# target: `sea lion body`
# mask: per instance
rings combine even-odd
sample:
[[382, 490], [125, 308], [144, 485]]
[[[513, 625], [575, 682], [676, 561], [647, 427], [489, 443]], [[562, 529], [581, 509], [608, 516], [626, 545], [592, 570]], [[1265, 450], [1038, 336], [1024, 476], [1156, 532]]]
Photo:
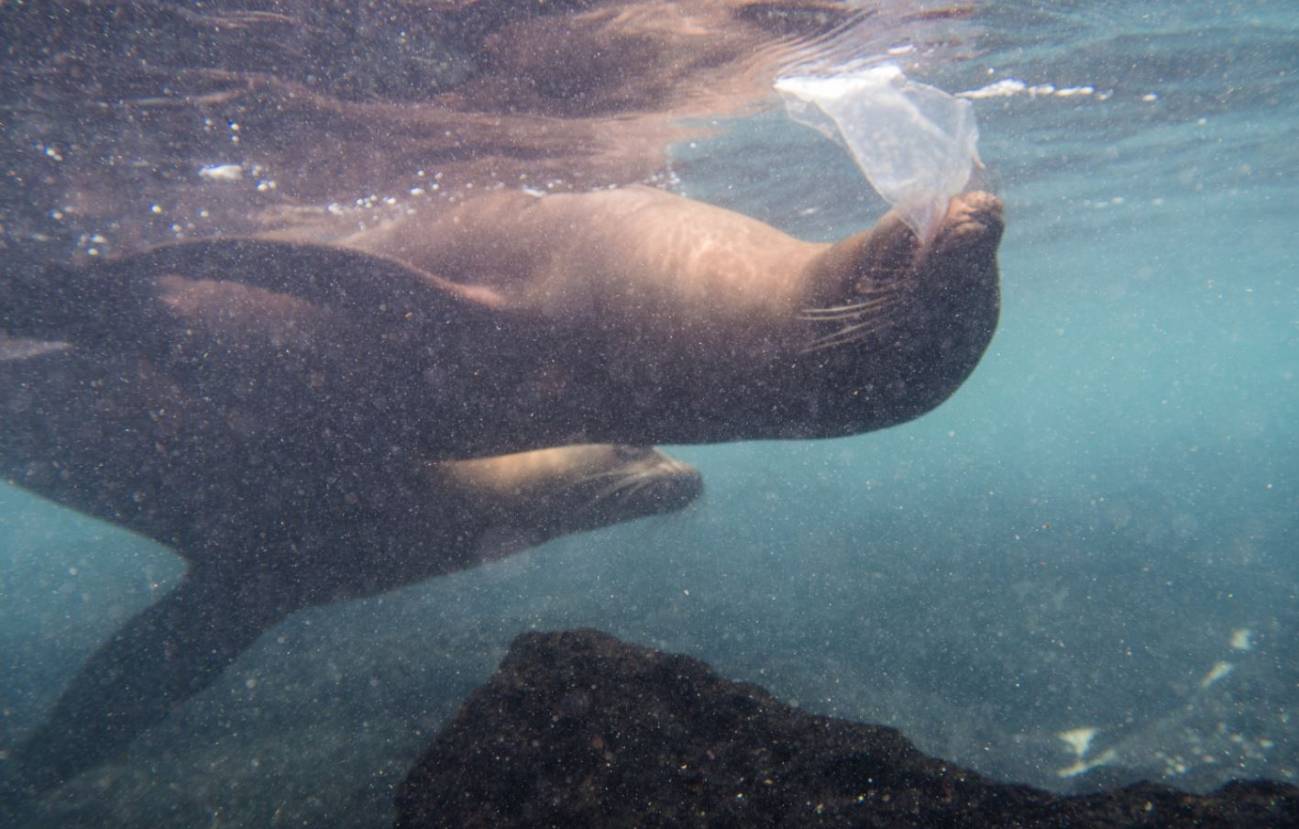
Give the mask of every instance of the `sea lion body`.
[[[232, 241], [181, 245], [110, 264], [93, 280], [75, 276], [51, 281], [44, 307], [61, 307], [82, 320], [36, 320], [32, 336], [48, 336], [70, 326], [72, 340], [125, 337], [117, 349], [144, 352], [174, 381], [221, 405], [257, 412], [258, 427], [289, 441], [304, 424], [374, 453], [390, 445], [418, 449], [421, 457], [449, 459], [579, 443], [673, 443], [839, 436], [890, 426], [921, 415], [948, 398], [975, 367], [995, 329], [999, 306], [996, 249], [1001, 234], [1000, 202], [984, 193], [958, 196], [935, 240], [923, 248], [896, 215], [835, 245], [806, 243], [739, 214], [647, 188], [539, 197], [515, 191], [486, 194], [432, 216], [419, 213], [320, 243]], [[229, 321], [224, 309], [242, 300], [265, 310]], [[27, 324], [28, 313], [0, 317], [0, 327]], [[222, 299], [222, 284], [248, 289]]]
[[176, 551], [198, 572], [274, 580], [276, 600], [288, 608], [369, 595], [500, 557], [483, 538], [504, 529], [531, 547], [555, 537], [683, 507], [702, 490], [697, 471], [651, 448], [614, 445], [579, 445], [454, 462], [429, 462], [412, 453], [393, 452], [378, 461], [330, 446], [325, 436], [307, 433], [291, 444], [274, 441], [213, 402], [191, 396], [139, 357], [111, 359], [57, 344], [32, 347], [0, 338], [0, 408], [6, 415], [0, 434], [0, 475], [53, 501], [141, 534]]
[[84, 665], [43, 725], [14, 755], [29, 794], [45, 790], [110, 757], [179, 703], [208, 685], [265, 630], [300, 608], [376, 594], [497, 559], [565, 535], [683, 508], [702, 491], [697, 471], [651, 448], [608, 445], [571, 446], [456, 462], [425, 462], [414, 456], [377, 463], [321, 445], [309, 454], [305, 438], [287, 446], [228, 416], [229, 411], [186, 393], [138, 355], [114, 358], [61, 345], [0, 341], [0, 409], [7, 415], [0, 433], [0, 474], [66, 506], [133, 530], [172, 548], [192, 565], [180, 585], [116, 631]]
[[946, 399], [971, 372], [992, 337], [1000, 307], [995, 253], [1002, 229], [1000, 201], [984, 193], [955, 198], [934, 242], [923, 248], [896, 214], [835, 245], [807, 243], [741, 214], [649, 188], [637, 188], [537, 197], [513, 190], [480, 196], [430, 220], [415, 214], [337, 240], [341, 246], [386, 256], [492, 294], [503, 316], [528, 320], [546, 331], [540, 350], [553, 349], [545, 374], [554, 395], [537, 408], [544, 415], [551, 404], [571, 407], [564, 421], [577, 434], [619, 440], [635, 437], [660, 442], [713, 442], [741, 439], [837, 436], [879, 428], [914, 418]]

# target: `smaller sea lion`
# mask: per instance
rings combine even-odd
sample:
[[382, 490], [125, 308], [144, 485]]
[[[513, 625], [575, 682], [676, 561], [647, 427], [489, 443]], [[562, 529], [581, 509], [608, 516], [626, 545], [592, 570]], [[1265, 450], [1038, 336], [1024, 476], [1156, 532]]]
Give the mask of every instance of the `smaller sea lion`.
[[[652, 448], [617, 445], [580, 445], [456, 462], [409, 462], [380, 469], [322, 468], [270, 454], [259, 464], [260, 446], [243, 446], [236, 427], [203, 417], [203, 405], [148, 379], [147, 367], [93, 359], [63, 346], [0, 340], [0, 407], [13, 415], [0, 436], [3, 474], [62, 481], [38, 489], [62, 503], [118, 523], [170, 546], [192, 566], [177, 588], [126, 623], [84, 664], [43, 725], [13, 755], [27, 797], [49, 789], [113, 756], [178, 703], [205, 688], [264, 631], [301, 607], [367, 596], [499, 558], [560, 536], [680, 509], [700, 495], [702, 484], [695, 469]], [[238, 455], [232, 467], [197, 468], [207, 453], [188, 454], [185, 441], [168, 444], [176, 420], [192, 416], [189, 426], [221, 432], [205, 438]], [[112, 513], [113, 493], [120, 493], [122, 505], [138, 498], [137, 513]], [[132, 461], [150, 450], [157, 457], [147, 466]], [[227, 469], [243, 477], [230, 481], [219, 477]]]

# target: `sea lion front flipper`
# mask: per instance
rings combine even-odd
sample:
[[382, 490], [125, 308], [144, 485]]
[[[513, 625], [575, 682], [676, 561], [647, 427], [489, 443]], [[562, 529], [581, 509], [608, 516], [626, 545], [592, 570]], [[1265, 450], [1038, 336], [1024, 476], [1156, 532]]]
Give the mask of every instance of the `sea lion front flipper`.
[[459, 284], [385, 257], [327, 245], [238, 238], [177, 243], [85, 267], [32, 265], [0, 268], [0, 330], [14, 336], [85, 341], [136, 331], [157, 316], [158, 281], [165, 277], [236, 282], [338, 309], [369, 314], [388, 322], [465, 325], [490, 316], [503, 302], [491, 289]]
[[245, 238], [235, 238], [178, 243], [159, 247], [132, 258], [153, 273], [173, 273], [191, 279], [230, 280], [312, 302], [350, 310], [363, 310], [397, 320], [439, 312], [470, 312], [491, 309], [498, 300], [490, 290], [463, 285], [382, 255], [334, 245]]
[[141, 733], [164, 719], [174, 706], [209, 686], [230, 663], [266, 630], [294, 609], [259, 600], [232, 578], [194, 571], [166, 596], [131, 619], [91, 656], [59, 699], [43, 725], [20, 746], [13, 757], [27, 794], [35, 796], [54, 788], [121, 752]]

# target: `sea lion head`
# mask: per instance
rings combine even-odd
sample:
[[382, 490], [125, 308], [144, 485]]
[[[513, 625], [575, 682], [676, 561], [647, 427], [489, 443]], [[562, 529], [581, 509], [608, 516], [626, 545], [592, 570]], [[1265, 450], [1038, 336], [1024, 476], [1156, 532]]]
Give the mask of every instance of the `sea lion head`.
[[676, 511], [688, 505], [702, 493], [702, 478], [696, 469], [654, 448], [621, 444], [607, 444], [581, 447], [567, 447], [563, 459], [572, 475], [566, 485], [554, 487], [534, 497], [534, 503], [546, 510], [538, 515], [538, 523], [546, 532], [557, 535], [602, 527], [642, 517]]
[[702, 478], [696, 469], [654, 448], [617, 444], [596, 444], [567, 446], [443, 464], [444, 475], [453, 477], [455, 486], [470, 497], [498, 529], [506, 528], [528, 547], [570, 533], [596, 529], [634, 519], [683, 509], [702, 493]]
[[978, 192], [954, 197], [933, 242], [922, 245], [912, 230], [895, 214], [889, 214], [876, 227], [838, 243], [813, 260], [806, 271], [809, 306], [800, 315], [798, 379], [803, 395], [787, 419], [802, 436], [851, 434], [904, 422], [929, 411], [948, 398], [971, 373], [994, 335], [1000, 307], [996, 252], [1003, 229], [1002, 204], [994, 195]]

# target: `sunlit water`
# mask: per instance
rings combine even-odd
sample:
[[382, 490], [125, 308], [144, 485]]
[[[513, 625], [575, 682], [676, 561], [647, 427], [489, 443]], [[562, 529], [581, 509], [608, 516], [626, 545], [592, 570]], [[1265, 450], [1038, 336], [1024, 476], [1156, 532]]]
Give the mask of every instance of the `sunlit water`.
[[[366, 601], [301, 612], [263, 637], [217, 683], [138, 741], [124, 759], [77, 779], [39, 807], [51, 825], [387, 825], [394, 785], [469, 690], [486, 679], [518, 631], [586, 625], [707, 660], [725, 676], [757, 682], [808, 710], [898, 726], [923, 749], [997, 777], [1066, 789], [1086, 765], [1203, 789], [1238, 776], [1299, 780], [1299, 389], [1299, 260], [1293, 240], [1299, 176], [1299, 24], [1288, 2], [1229, 4], [1050, 3], [1030, 14], [1018, 2], [982, 12], [982, 54], [922, 78], [956, 93], [1015, 78], [1027, 89], [1004, 97], [975, 96], [988, 179], [1007, 202], [1001, 329], [974, 377], [941, 409], [907, 426], [840, 441], [673, 448], [705, 474], [708, 494], [687, 512], [560, 541], [515, 558]], [[7, 488], [0, 491], [0, 751], [35, 726], [82, 661], [114, 627], [175, 583], [183, 567], [168, 551]], [[772, 110], [675, 150], [671, 179], [681, 192], [756, 215], [808, 238], [840, 238], [882, 209], [841, 150]]]

